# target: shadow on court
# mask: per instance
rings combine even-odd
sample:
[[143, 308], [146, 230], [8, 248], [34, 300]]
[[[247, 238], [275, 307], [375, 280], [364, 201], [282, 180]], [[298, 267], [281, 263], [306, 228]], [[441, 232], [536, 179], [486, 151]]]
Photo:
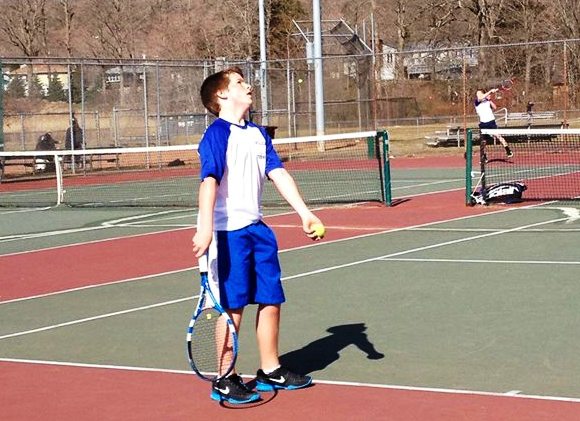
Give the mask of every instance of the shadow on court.
[[306, 374], [325, 369], [340, 358], [339, 352], [350, 345], [354, 345], [366, 354], [366, 359], [376, 360], [384, 358], [384, 354], [377, 351], [365, 332], [367, 328], [364, 323], [354, 323], [356, 324], [341, 325], [330, 327], [327, 331], [330, 335], [316, 340], [299, 349], [286, 353], [280, 357], [281, 364], [300, 374]]

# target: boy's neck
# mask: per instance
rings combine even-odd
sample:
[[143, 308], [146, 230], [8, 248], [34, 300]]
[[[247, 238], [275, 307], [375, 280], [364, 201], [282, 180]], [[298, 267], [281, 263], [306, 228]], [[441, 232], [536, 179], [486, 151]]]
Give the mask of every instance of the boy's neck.
[[246, 111], [242, 112], [238, 111], [233, 111], [225, 109], [226, 110], [222, 109], [219, 114], [219, 118], [220, 118], [228, 122], [239, 125], [244, 125], [245, 121], [245, 119]]

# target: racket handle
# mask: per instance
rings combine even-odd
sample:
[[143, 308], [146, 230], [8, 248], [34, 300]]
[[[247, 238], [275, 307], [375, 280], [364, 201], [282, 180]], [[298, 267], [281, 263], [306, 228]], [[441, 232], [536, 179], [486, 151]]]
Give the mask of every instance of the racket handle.
[[198, 259], [199, 269], [200, 273], [207, 273], [208, 271], [208, 258], [207, 253], [205, 253]]

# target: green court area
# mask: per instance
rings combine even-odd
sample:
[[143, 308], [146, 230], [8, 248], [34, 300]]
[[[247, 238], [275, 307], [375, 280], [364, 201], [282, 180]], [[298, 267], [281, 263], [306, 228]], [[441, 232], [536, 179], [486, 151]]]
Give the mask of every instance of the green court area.
[[[283, 309], [281, 347], [284, 363], [311, 373], [316, 380], [427, 388], [548, 396], [580, 399], [580, 361], [577, 357], [580, 290], [580, 220], [578, 207], [551, 204], [519, 208], [499, 207], [492, 213], [369, 234], [285, 250], [280, 253], [288, 302]], [[194, 267], [171, 273], [160, 273], [139, 279], [0, 303], [0, 359], [30, 360], [189, 372], [185, 351], [185, 330], [196, 301], [198, 277]], [[71, 225], [93, 224], [124, 218], [145, 231], [193, 224], [194, 214], [164, 214], [132, 219], [137, 214], [103, 210], [77, 216], [72, 209], [66, 220]], [[258, 358], [252, 329], [253, 316], [251, 307], [247, 312], [241, 334], [240, 372], [250, 376], [256, 371]], [[58, 242], [76, 242], [78, 233], [60, 235]], [[138, 228], [120, 226], [118, 234]], [[3, 222], [13, 217], [21, 214], [2, 214]], [[70, 211], [53, 211], [56, 219]], [[46, 239], [31, 239], [36, 246]], [[61, 221], [58, 230], [69, 226]]]

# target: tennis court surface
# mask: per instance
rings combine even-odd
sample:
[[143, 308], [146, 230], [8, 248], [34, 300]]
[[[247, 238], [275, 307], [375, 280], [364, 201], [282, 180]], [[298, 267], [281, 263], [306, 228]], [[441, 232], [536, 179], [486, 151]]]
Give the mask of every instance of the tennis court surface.
[[[397, 159], [392, 162], [393, 207], [387, 207], [372, 200], [356, 204], [337, 203], [316, 209], [327, 228], [327, 238], [314, 244], [301, 233], [297, 216], [278, 206], [269, 208], [265, 220], [277, 233], [288, 301], [283, 308], [281, 350], [283, 363], [315, 377], [315, 386], [294, 392], [265, 393], [256, 405], [231, 408], [209, 400], [210, 387], [191, 373], [185, 353], [185, 332], [199, 292], [198, 275], [190, 249], [196, 215], [194, 209], [115, 207], [0, 208], [1, 247], [0, 318], [0, 402], [2, 420], [133, 420], [270, 419], [507, 420], [575, 420], [580, 418], [580, 370], [577, 304], [580, 300], [580, 210], [577, 202], [535, 202], [509, 206], [466, 206], [463, 158], [438, 159]], [[253, 331], [253, 308], [248, 308], [241, 335], [239, 371], [251, 381], [258, 359]], [[376, 190], [375, 183], [362, 189]]]

